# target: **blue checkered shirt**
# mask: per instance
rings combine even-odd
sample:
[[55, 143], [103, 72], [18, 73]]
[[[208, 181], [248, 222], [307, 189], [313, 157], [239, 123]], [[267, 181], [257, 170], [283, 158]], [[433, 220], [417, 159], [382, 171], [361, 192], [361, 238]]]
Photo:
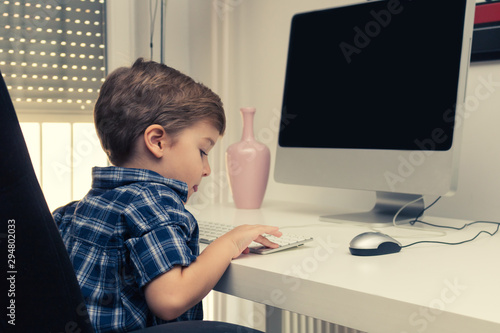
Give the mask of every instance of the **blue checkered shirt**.
[[[93, 181], [92, 188], [82, 200], [67, 205], [56, 210], [53, 214], [67, 249], [83, 294], [91, 320], [96, 332], [124, 332], [159, 324], [164, 322], [152, 314], [147, 305], [143, 290], [146, 284], [163, 273], [167, 272], [175, 265], [187, 266], [196, 259], [199, 252], [197, 220], [184, 208], [183, 202], [187, 199], [188, 188], [184, 182], [165, 178], [150, 170], [124, 168], [111, 166], [103, 168], [97, 167], [93, 169]], [[177, 320], [198, 320], [203, 318], [201, 302], [180, 316]]]

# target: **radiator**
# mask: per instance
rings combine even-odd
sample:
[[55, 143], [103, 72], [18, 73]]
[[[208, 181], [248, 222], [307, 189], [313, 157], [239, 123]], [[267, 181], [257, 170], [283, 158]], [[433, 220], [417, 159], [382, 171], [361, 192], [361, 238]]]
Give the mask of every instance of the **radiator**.
[[363, 333], [363, 332], [335, 324], [330, 323], [317, 319], [291, 312], [283, 311], [282, 320], [282, 332], [291, 333], [359, 333]]
[[364, 333], [357, 330], [330, 323], [303, 315], [286, 311], [282, 312], [281, 332], [266, 331], [266, 324], [265, 305], [259, 304], [217, 292], [212, 292], [203, 300], [204, 312], [204, 319], [209, 320], [214, 320], [232, 323], [249, 327], [260, 330], [267, 333]]

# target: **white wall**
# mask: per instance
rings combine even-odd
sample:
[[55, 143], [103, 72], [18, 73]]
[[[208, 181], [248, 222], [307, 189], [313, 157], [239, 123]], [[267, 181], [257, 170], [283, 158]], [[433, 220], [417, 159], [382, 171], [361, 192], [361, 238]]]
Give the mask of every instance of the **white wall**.
[[[155, 12], [156, 1], [120, 0], [107, 0], [107, 38], [108, 72], [122, 66], [130, 66], [134, 60], [140, 57], [160, 61], [161, 57], [160, 47], [161, 43], [161, 6], [157, 5], [153, 28], [151, 31], [151, 13]], [[190, 33], [188, 11], [190, 1], [170, 0], [167, 7], [165, 22], [166, 29], [164, 31], [165, 41], [164, 50], [164, 59], [167, 64], [174, 63], [177, 69], [187, 73], [190, 71]], [[151, 34], [153, 34], [153, 53], [151, 58], [151, 50], [150, 46]], [[150, 9], [150, 3], [154, 6]]]

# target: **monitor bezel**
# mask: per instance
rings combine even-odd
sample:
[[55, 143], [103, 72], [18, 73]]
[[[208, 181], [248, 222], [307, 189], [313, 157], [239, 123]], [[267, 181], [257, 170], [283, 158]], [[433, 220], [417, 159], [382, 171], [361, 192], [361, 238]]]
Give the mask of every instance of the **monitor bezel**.
[[[464, 26], [462, 39], [455, 119], [455, 126], [453, 134], [452, 146], [449, 150], [443, 151], [371, 149], [300, 148], [283, 147], [278, 144], [276, 150], [276, 161], [274, 171], [274, 179], [279, 183], [346, 189], [367, 190], [372, 191], [445, 196], [453, 195], [458, 187], [458, 170], [462, 137], [463, 120], [465, 115], [466, 83], [471, 51], [475, 1], [471, 0], [466, 0]], [[288, 121], [294, 121], [282, 115], [281, 123], [284, 127]]]

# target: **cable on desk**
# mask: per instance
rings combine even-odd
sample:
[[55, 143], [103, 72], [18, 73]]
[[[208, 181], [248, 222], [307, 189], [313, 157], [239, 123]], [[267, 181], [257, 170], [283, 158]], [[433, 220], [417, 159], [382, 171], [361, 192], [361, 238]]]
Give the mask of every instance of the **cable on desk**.
[[500, 222], [481, 221], [477, 221], [466, 224], [463, 226], [458, 228], [456, 227], [444, 226], [436, 225], [426, 222], [420, 220], [416, 220], [416, 222], [428, 225], [435, 227], [443, 228], [447, 228], [457, 230], [461, 230], [473, 224], [483, 223], [490, 224], [495, 224], [496, 228], [494, 232], [490, 232], [485, 230], [482, 230], [476, 234], [473, 238], [466, 240], [458, 242], [453, 242], [431, 241], [419, 241], [405, 245], [401, 246], [403, 248], [423, 243], [429, 243], [449, 245], [460, 245], [475, 240], [480, 234], [485, 233], [493, 237], [499, 230], [500, 226]]
[[[427, 210], [437, 203], [441, 199], [441, 195], [430, 204], [426, 207], [424, 207], [421, 211], [414, 219], [409, 222], [412, 226], [416, 223], [420, 223], [426, 225], [438, 228], [443, 228], [457, 230], [462, 230], [471, 225], [476, 224], [492, 224], [496, 225], [496, 230], [493, 232], [482, 230], [476, 234], [473, 238], [466, 240], [458, 242], [427, 241], [419, 241], [402, 246], [402, 248], [409, 247], [417, 244], [428, 243], [448, 245], [460, 245], [475, 240], [480, 234], [485, 233], [491, 236], [493, 236], [499, 231], [500, 227], [500, 222], [484, 221], [476, 221], [466, 224], [461, 227], [446, 226], [434, 224], [420, 220], [419, 219], [424, 213]], [[407, 203], [401, 207], [393, 217], [393, 225], [396, 227], [402, 227], [399, 225], [397, 225], [396, 220], [397, 217], [403, 209], [412, 204], [420, 200], [423, 200], [423, 196]]]

